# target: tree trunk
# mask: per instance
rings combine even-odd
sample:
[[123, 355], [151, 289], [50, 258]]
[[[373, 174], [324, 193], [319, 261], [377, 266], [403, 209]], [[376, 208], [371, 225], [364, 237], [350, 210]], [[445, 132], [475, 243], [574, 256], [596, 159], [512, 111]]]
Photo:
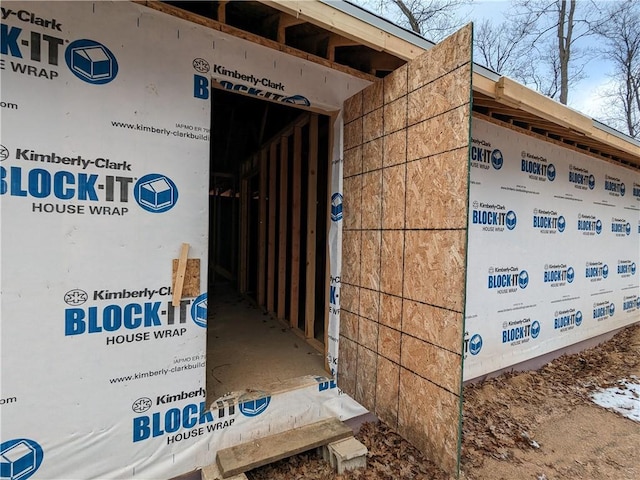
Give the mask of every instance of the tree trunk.
[[571, 51], [571, 46], [574, 23], [574, 17], [576, 6], [576, 0], [570, 0], [569, 9], [567, 13], [567, 0], [560, 0], [558, 22], [557, 32], [560, 75], [560, 95], [559, 102], [566, 105], [568, 100], [569, 80], [569, 66]]

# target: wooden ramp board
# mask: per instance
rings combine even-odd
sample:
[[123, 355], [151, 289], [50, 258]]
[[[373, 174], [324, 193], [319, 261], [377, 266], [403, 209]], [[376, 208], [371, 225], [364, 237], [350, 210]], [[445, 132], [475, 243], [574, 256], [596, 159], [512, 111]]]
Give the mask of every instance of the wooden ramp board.
[[321, 446], [353, 436], [352, 429], [336, 418], [325, 420], [270, 436], [218, 451], [217, 456], [217, 462], [222, 478], [226, 478]]

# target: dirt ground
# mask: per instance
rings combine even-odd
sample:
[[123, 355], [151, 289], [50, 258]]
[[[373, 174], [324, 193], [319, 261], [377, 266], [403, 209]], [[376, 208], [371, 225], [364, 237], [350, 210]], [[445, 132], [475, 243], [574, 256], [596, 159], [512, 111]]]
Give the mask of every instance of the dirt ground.
[[[640, 377], [640, 324], [623, 330], [607, 342], [578, 354], [560, 357], [538, 371], [506, 374], [466, 388], [465, 393], [461, 471], [462, 480], [513, 480], [517, 479], [558, 480], [640, 479], [640, 424], [597, 406], [589, 400], [589, 395], [595, 390], [616, 385], [619, 380]], [[347, 480], [381, 479], [450, 480], [449, 476], [423, 457], [421, 453], [382, 424], [364, 424], [357, 438], [369, 448], [368, 468], [338, 475], [312, 451], [247, 473], [251, 480], [305, 479], [320, 480], [328, 479]]]

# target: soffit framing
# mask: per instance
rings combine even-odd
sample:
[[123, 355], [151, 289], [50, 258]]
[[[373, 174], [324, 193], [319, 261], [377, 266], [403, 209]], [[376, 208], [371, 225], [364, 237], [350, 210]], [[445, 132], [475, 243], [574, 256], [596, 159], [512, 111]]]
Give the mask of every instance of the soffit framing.
[[[200, 6], [209, 5], [207, 17], [162, 2], [150, 1], [138, 2], [148, 6], [262, 45], [372, 81], [416, 57], [430, 47], [431, 43], [349, 3], [317, 0], [263, 0], [240, 2], [213, 1], [209, 2], [187, 2]], [[501, 76], [474, 64], [473, 85], [475, 113], [529, 133], [541, 136], [549, 140], [603, 159], [640, 168], [640, 143], [603, 126], [590, 118], [505, 77]], [[245, 23], [242, 27], [255, 30], [249, 32], [225, 23], [234, 19], [246, 18], [245, 9], [254, 9], [255, 25]]]

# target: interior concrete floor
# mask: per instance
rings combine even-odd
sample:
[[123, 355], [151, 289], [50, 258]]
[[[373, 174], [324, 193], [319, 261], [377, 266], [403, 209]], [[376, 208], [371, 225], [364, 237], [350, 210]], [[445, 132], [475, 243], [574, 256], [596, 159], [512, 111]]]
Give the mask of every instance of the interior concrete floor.
[[235, 291], [231, 284], [219, 282], [209, 289], [208, 314], [207, 367], [207, 399], [208, 405], [227, 393], [249, 389], [254, 390], [268, 390], [269, 386], [307, 375], [329, 376], [324, 369], [324, 355], [311, 347], [300, 337], [282, 323], [263, 313], [261, 309]]

